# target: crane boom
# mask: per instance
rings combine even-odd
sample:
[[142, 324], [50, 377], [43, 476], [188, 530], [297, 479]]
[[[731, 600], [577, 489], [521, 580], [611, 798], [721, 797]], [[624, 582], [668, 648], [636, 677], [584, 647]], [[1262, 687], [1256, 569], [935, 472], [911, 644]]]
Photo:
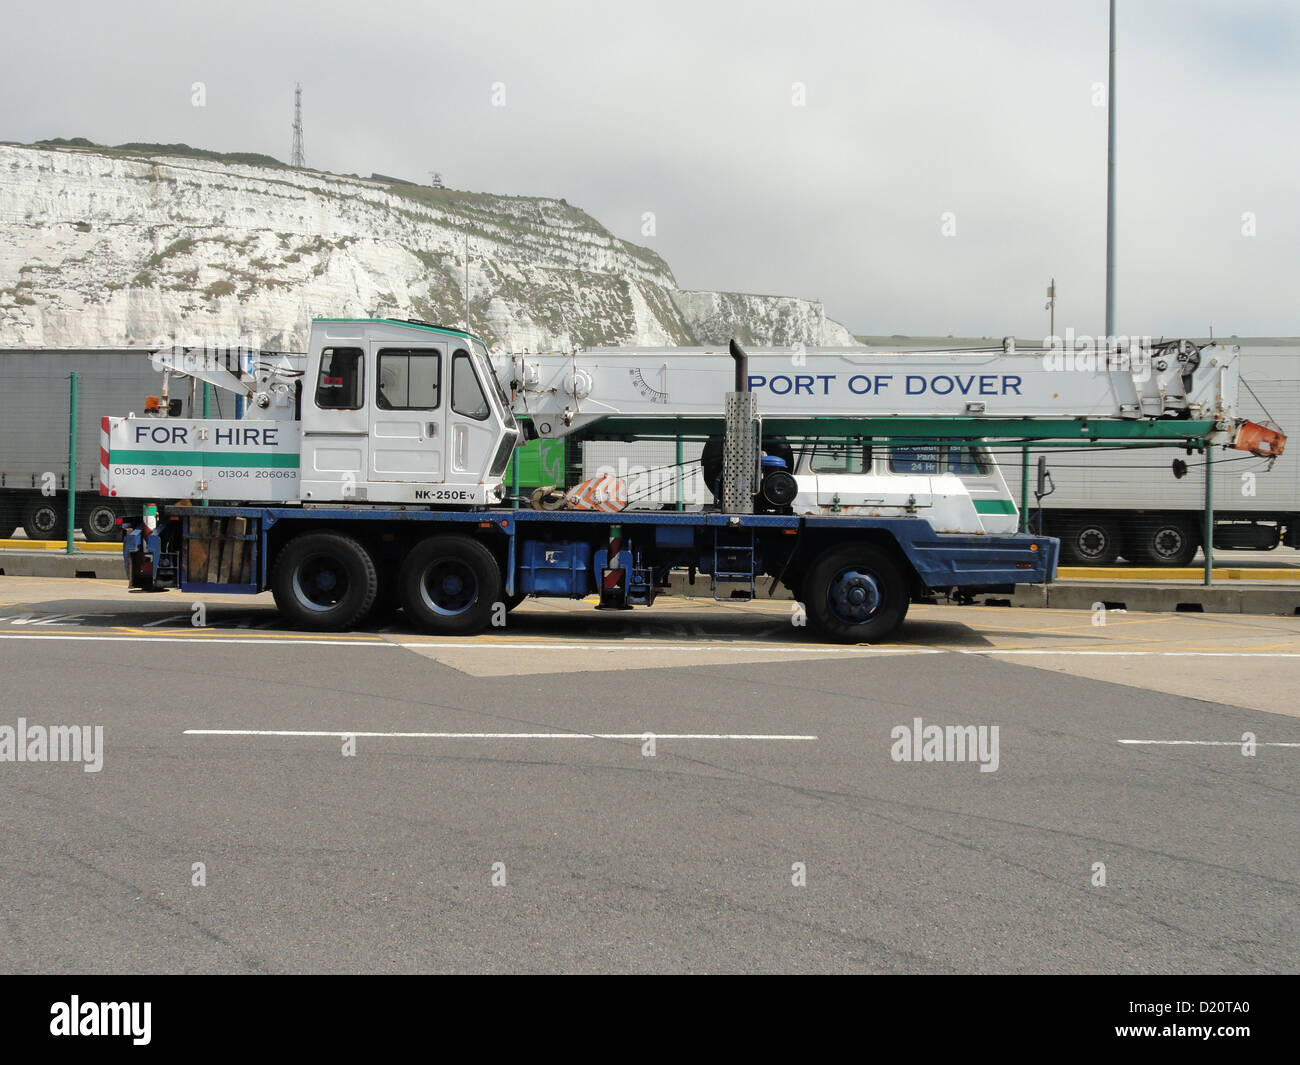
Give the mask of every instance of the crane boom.
[[[1236, 419], [1239, 350], [1233, 346], [1169, 342], [1147, 351], [1089, 357], [998, 349], [876, 353], [848, 348], [797, 349], [766, 348], [749, 352], [743, 389], [755, 394], [763, 417], [859, 418], [1098, 419], [1129, 421], [1174, 419], [1213, 422], [1221, 429]], [[577, 432], [604, 418], [681, 419], [721, 417], [723, 397], [731, 388], [732, 368], [725, 350], [713, 348], [599, 348], [563, 354], [521, 354], [497, 361], [498, 374], [512, 396], [514, 414], [530, 419], [538, 436], [551, 437]]]

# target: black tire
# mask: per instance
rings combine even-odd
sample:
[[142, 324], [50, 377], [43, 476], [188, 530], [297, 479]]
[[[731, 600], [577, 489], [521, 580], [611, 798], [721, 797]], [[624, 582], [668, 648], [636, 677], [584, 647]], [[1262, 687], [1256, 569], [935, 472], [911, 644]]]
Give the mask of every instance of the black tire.
[[1104, 518], [1090, 518], [1068, 521], [1060, 532], [1062, 560], [1084, 564], [1112, 564], [1118, 557], [1120, 549], [1120, 538], [1114, 524]]
[[1177, 517], [1142, 522], [1126, 539], [1125, 555], [1136, 563], [1160, 567], [1184, 567], [1190, 565], [1196, 555], [1200, 545], [1199, 533], [1192, 523]]
[[495, 604], [503, 600], [502, 575], [497, 559], [483, 543], [463, 536], [445, 535], [429, 538], [416, 545], [407, 556], [402, 566], [399, 581], [406, 616], [412, 624], [436, 633], [452, 635], [470, 635], [481, 631], [489, 625]]
[[379, 572], [379, 583], [374, 603], [364, 619], [367, 624], [377, 626], [391, 624], [402, 607], [401, 592], [396, 568], [382, 567]]
[[287, 543], [279, 551], [272, 568], [271, 587], [277, 607], [293, 626], [314, 631], [338, 631], [351, 628], [371, 610], [378, 591], [378, 578], [375, 563], [367, 550], [354, 539], [340, 534], [319, 532], [300, 535]]
[[908, 586], [899, 563], [884, 552], [868, 546], [847, 545], [830, 549], [819, 557], [806, 572], [800, 586], [806, 597], [802, 600], [810, 622], [823, 636], [835, 642], [850, 643], [878, 642], [891, 636], [903, 622], [909, 606]]
[[67, 532], [67, 500], [57, 497], [37, 497], [27, 501], [22, 510], [21, 524], [28, 537], [33, 540], [66, 540]]
[[112, 503], [99, 501], [90, 503], [79, 523], [87, 542], [110, 542], [120, 538], [117, 522], [120, 513]]

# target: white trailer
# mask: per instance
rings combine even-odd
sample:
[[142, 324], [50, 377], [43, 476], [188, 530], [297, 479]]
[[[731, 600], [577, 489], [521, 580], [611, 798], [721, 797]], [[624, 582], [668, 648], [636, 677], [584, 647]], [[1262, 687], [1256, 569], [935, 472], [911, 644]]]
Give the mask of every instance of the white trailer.
[[[8, 537], [20, 526], [31, 540], [66, 538], [68, 513], [69, 379], [76, 372], [78, 381], [76, 524], [88, 541], [108, 541], [118, 537], [117, 518], [129, 512], [122, 502], [100, 496], [100, 430], [102, 417], [143, 413], [146, 395], [159, 392], [160, 377], [146, 350], [138, 348], [85, 348], [77, 349], [0, 349], [0, 538]], [[188, 390], [177, 390], [187, 404]]]
[[[1204, 456], [1142, 449], [1046, 452], [1056, 491], [1042, 500], [1045, 534], [1061, 538], [1063, 562], [1106, 563], [1121, 557], [1142, 565], [1185, 566], [1192, 562], [1203, 543], [1206, 465]], [[1300, 456], [1293, 451], [1271, 461], [1242, 453], [1215, 456], [1212, 473], [1215, 549], [1270, 550], [1280, 545], [1300, 548]], [[1300, 341], [1242, 341], [1241, 346], [1238, 415], [1256, 422], [1275, 421], [1285, 430], [1300, 424]], [[994, 451], [1017, 506], [1021, 504], [1022, 454], [1019, 448], [1000, 446]], [[1186, 474], [1175, 477], [1174, 460], [1187, 464]], [[1040, 451], [1028, 450], [1031, 472]]]

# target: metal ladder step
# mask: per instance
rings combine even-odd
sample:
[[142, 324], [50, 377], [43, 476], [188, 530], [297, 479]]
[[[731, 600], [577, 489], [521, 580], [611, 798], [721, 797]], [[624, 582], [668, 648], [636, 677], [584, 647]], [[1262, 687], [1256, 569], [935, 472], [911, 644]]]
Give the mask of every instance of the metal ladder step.
[[[740, 599], [753, 599], [755, 595], [754, 571], [755, 553], [752, 530], [747, 530], [747, 543], [724, 543], [721, 536], [724, 530], [714, 529], [713, 570], [711, 574], [711, 594], [714, 599], [720, 601]], [[730, 565], [747, 562], [749, 567], [744, 570], [732, 569], [718, 570], [719, 557], [724, 553], [731, 556]], [[745, 588], [720, 589], [719, 584], [744, 584]]]

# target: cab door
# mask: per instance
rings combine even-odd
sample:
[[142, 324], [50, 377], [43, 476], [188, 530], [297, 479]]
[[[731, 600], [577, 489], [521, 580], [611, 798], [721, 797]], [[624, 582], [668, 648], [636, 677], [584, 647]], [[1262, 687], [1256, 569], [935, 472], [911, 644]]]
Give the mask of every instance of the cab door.
[[444, 375], [446, 370], [446, 345], [434, 343], [414, 347], [396, 346], [390, 343], [371, 342], [371, 359], [375, 380], [373, 402], [369, 404], [370, 465], [369, 482], [442, 483], [445, 475], [446, 411]]
[[337, 500], [361, 497], [368, 468], [369, 448], [366, 391], [368, 379], [366, 368], [367, 355], [361, 341], [353, 335], [328, 339], [317, 355], [314, 350], [308, 362], [315, 380], [310, 378], [302, 396], [302, 440], [300, 460], [300, 493], [303, 501]]
[[502, 428], [489, 400], [491, 383], [480, 378], [479, 360], [475, 359], [467, 348], [453, 342], [449, 368], [450, 396], [446, 412], [447, 438], [445, 483], [451, 485], [478, 486], [486, 480], [489, 468], [501, 442]]

